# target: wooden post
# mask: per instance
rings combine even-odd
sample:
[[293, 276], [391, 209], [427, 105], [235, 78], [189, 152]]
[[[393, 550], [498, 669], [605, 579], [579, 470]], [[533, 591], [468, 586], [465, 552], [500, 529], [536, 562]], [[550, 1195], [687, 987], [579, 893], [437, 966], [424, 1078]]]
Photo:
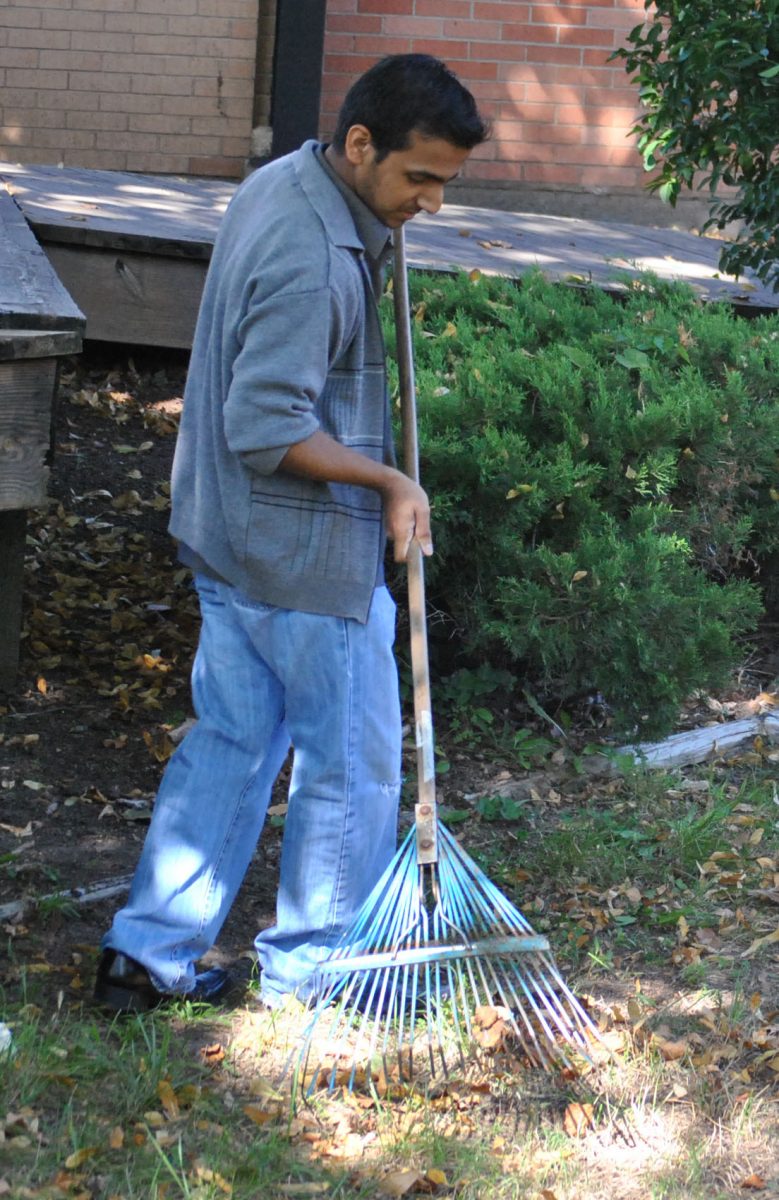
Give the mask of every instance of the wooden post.
[[19, 643], [22, 609], [22, 589], [26, 527], [26, 514], [24, 510], [0, 511], [0, 690], [9, 690], [13, 685], [17, 674], [19, 658]]

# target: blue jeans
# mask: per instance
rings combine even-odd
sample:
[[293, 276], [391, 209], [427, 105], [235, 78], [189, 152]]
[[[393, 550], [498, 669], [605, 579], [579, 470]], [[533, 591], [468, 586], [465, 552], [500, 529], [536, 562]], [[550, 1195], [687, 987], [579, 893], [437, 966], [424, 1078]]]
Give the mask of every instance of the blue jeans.
[[344, 932], [395, 852], [400, 780], [400, 716], [396, 667], [393, 656], [395, 604], [385, 587], [376, 589], [367, 623], [276, 608], [252, 601], [233, 588], [201, 576], [196, 579], [203, 624], [192, 674], [193, 698], [198, 720], [168, 764], [126, 906], [118, 912], [102, 946], [118, 949], [143, 963], [160, 991], [185, 993], [194, 987], [194, 963], [214, 944], [250, 862], [264, 822], [272, 786], [291, 744], [294, 755], [282, 851], [276, 925], [259, 933], [255, 942], [262, 970], [262, 997], [271, 1005], [292, 991], [305, 1000], [317, 965]]

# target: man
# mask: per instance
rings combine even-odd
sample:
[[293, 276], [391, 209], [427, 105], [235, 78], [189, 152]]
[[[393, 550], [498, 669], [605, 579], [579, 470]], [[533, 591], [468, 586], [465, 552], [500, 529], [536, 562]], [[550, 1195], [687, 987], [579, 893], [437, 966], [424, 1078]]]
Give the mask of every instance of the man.
[[172, 993], [213, 1000], [226, 989], [227, 977], [219, 968], [197, 975], [194, 964], [213, 945], [245, 874], [263, 824], [273, 782], [292, 744], [294, 752], [275, 926], [257, 935], [262, 999], [272, 1007], [293, 991], [304, 1000], [315, 987], [316, 967], [349, 924], [394, 854], [400, 778], [400, 715], [393, 653], [394, 604], [384, 584], [382, 565], [387, 535], [400, 562], [415, 538], [426, 555], [432, 553], [428, 500], [422, 489], [394, 467], [378, 303], [390, 232], [421, 211], [436, 213], [446, 186], [487, 132], [471, 95], [439, 61], [421, 54], [384, 58], [355, 83], [345, 99], [332, 145], [309, 144], [258, 171], [240, 186], [225, 216], [212, 256], [193, 346], [173, 473], [171, 531], [196, 578], [203, 624], [193, 670], [193, 695], [198, 721], [168, 765], [130, 895], [103, 942], [95, 995], [117, 1011], [144, 1010]]

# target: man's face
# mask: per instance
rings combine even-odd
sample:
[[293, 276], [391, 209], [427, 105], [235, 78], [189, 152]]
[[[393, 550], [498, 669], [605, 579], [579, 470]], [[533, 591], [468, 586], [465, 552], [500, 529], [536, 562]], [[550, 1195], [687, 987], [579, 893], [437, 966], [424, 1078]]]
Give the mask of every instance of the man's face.
[[458, 174], [470, 152], [443, 139], [424, 136], [412, 130], [407, 149], [389, 152], [380, 162], [376, 162], [376, 151], [369, 139], [363, 148], [359, 162], [354, 164], [353, 187], [356, 193], [378, 218], [390, 228], [397, 228], [422, 211], [433, 214], [439, 210], [443, 202], [445, 185]]

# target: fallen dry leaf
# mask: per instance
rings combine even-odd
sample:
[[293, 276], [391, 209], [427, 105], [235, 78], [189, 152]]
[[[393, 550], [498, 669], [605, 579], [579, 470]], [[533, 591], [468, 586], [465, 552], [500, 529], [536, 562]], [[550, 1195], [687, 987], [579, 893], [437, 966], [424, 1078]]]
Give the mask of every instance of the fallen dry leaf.
[[225, 1059], [225, 1049], [220, 1043], [214, 1043], [201, 1048], [200, 1052], [200, 1056], [203, 1062], [209, 1066], [217, 1066]]
[[401, 1197], [410, 1193], [424, 1179], [424, 1175], [418, 1171], [411, 1169], [405, 1169], [392, 1172], [377, 1182], [378, 1190], [384, 1195], [395, 1197]]
[[83, 1147], [67, 1157], [64, 1164], [65, 1168], [70, 1171], [76, 1169], [93, 1156], [98, 1153], [99, 1147], [94, 1146], [90, 1147]]
[[278, 1105], [262, 1108], [256, 1105], [244, 1105], [243, 1110], [244, 1114], [256, 1124], [261, 1125], [269, 1123], [278, 1119], [281, 1113], [281, 1109]]
[[740, 1182], [739, 1186], [744, 1189], [761, 1190], [765, 1188], [767, 1182], [760, 1175], [753, 1173]]
[[740, 957], [747, 958], [753, 956], [758, 950], [767, 945], [779, 942], [779, 926], [773, 932], [755, 940], [750, 946]]
[[579, 1138], [584, 1137], [590, 1129], [594, 1127], [594, 1109], [592, 1104], [588, 1103], [571, 1102], [566, 1108], [563, 1121], [564, 1130], [568, 1136]]

